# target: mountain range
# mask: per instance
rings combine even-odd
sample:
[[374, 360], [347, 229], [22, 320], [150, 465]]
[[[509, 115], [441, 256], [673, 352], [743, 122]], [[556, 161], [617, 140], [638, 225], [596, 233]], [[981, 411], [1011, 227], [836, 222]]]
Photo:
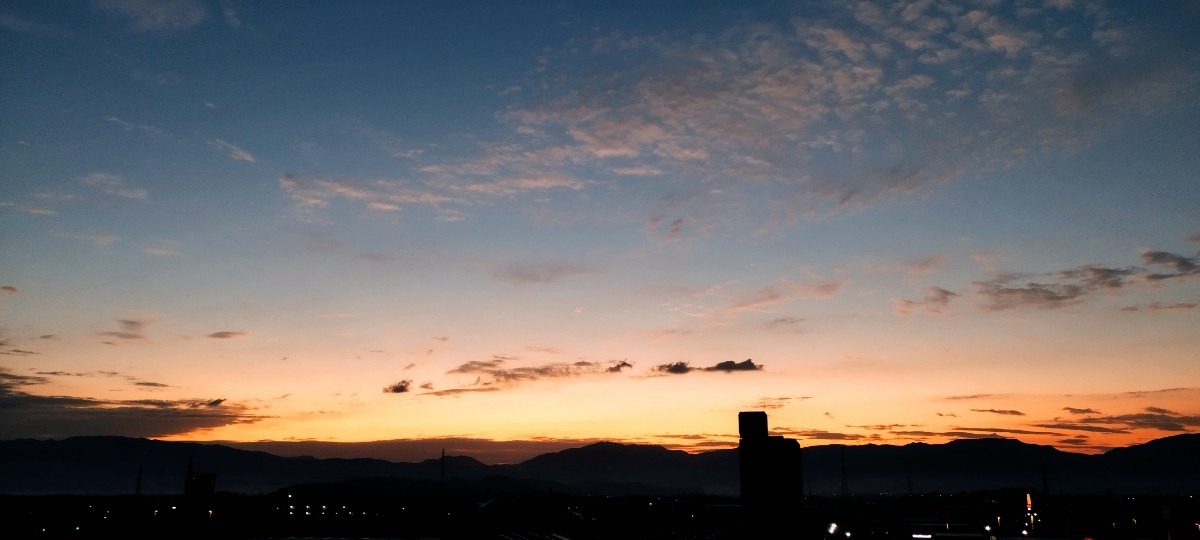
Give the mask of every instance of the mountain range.
[[[604, 442], [543, 454], [516, 464], [488, 465], [468, 456], [455, 456], [412, 463], [399, 463], [376, 459], [320, 459], [309, 457], [284, 457], [221, 445], [118, 437], [78, 437], [60, 440], [0, 440], [0, 494], [181, 494], [186, 472], [190, 470], [215, 473], [217, 491], [251, 494], [271, 492], [288, 486], [370, 481], [386, 481], [393, 489], [430, 490], [442, 487], [499, 490], [529, 490], [612, 495], [654, 495], [699, 494], [735, 496], [739, 490], [737, 450], [727, 449], [693, 454], [651, 445], [633, 445]], [[805, 493], [812, 495], [856, 495], [940, 493], [1012, 488], [1034, 489], [1067, 494], [1192, 494], [1200, 484], [1200, 434], [1181, 434], [1097, 455], [1078, 454], [1004, 438], [964, 439], [941, 444], [811, 446], [802, 449]]]

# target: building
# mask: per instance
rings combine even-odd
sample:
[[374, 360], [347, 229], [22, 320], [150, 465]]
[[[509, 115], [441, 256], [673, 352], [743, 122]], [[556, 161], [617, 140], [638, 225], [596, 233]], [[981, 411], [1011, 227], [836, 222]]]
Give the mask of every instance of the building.
[[739, 458], [741, 495], [743, 506], [752, 511], [765, 510], [770, 511], [783, 510], [797, 512], [803, 501], [802, 465], [799, 442], [785, 437], [769, 435], [766, 413], [761, 411], [739, 412]]

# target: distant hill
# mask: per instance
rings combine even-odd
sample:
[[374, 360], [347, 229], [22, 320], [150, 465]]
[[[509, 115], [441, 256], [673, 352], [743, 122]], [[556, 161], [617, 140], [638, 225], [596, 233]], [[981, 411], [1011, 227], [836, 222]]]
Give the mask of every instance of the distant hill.
[[[1098, 455], [1075, 454], [1011, 439], [970, 439], [941, 444], [914, 443], [902, 446], [816, 446], [802, 448], [806, 493], [818, 495], [840, 494], [844, 486], [852, 494], [955, 492], [1007, 488], [1049, 489], [1053, 493], [1185, 494], [1194, 492], [1200, 481], [1200, 434], [1182, 434]], [[366, 480], [383, 481], [394, 489], [430, 490], [439, 487], [444, 464], [435, 458], [417, 463], [398, 463], [374, 459], [319, 459], [308, 457], [285, 457], [219, 445], [113, 437], [80, 437], [61, 440], [13, 440], [0, 442], [0, 494], [88, 493], [93, 494], [133, 494], [140, 487], [142, 494], [180, 494], [187, 468], [217, 474], [217, 490], [254, 495], [300, 484], [325, 484]], [[632, 445], [604, 442], [541, 455], [517, 464], [487, 465], [467, 456], [446, 457], [444, 468], [449, 489], [534, 490], [619, 495], [738, 494], [737, 450], [722, 450], [693, 454], [650, 445]]]

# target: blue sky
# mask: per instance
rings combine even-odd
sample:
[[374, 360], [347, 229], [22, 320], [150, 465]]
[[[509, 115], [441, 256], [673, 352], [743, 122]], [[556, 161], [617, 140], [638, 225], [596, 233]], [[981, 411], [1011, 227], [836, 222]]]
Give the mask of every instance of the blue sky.
[[103, 433], [202, 440], [613, 439], [700, 448], [732, 444], [735, 411], [768, 408], [780, 433], [814, 441], [895, 442], [1003, 435], [1090, 452], [1199, 427], [1200, 155], [1200, 47], [1189, 33], [1200, 17], [1196, 2], [1129, 5], [1069, 1], [660, 3], [311, 2], [286, 5], [243, 2], [100, 0], [64, 3], [6, 2], [0, 6], [0, 341], [0, 397], [12, 405], [0, 424], [17, 436], [50, 437]]

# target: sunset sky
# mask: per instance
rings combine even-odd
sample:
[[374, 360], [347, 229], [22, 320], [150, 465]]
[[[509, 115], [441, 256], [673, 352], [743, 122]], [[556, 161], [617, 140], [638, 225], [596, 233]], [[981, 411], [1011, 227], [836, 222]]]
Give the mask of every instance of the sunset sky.
[[751, 8], [728, 2], [287, 2], [98, 0], [90, 2], [0, 1], [0, 439], [111, 435], [206, 441], [457, 441], [525, 448], [607, 440], [698, 450], [736, 445], [738, 410], [767, 410], [774, 431], [809, 444], [931, 442], [995, 435], [1087, 453], [1200, 429], [1200, 39], [1200, 2], [962, 1], [761, 2]]

